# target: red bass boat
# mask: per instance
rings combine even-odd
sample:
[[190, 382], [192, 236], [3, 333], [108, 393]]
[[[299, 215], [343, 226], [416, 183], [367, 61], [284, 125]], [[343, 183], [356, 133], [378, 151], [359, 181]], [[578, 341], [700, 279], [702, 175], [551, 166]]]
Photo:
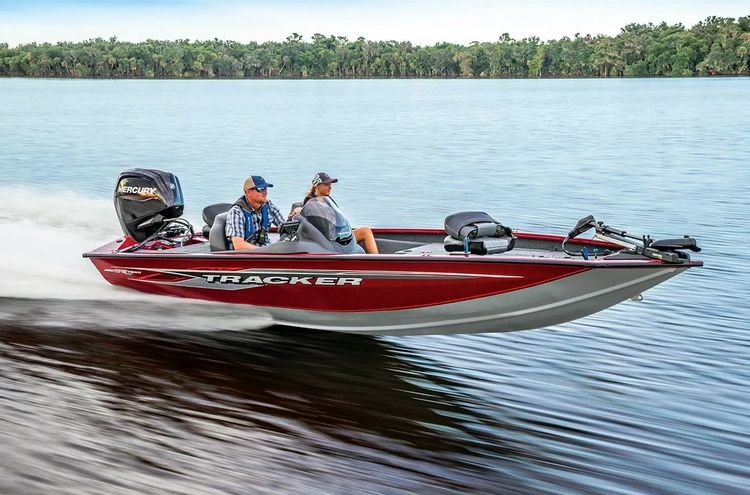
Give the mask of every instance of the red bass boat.
[[[279, 324], [325, 330], [378, 335], [405, 335], [511, 331], [538, 328], [570, 321], [599, 311], [631, 298], [638, 298], [642, 292], [702, 262], [691, 259], [687, 251], [700, 252], [695, 239], [688, 237], [658, 241], [607, 226], [588, 215], [565, 236], [512, 231], [482, 212], [463, 212], [447, 216], [444, 229], [374, 228], [380, 255], [365, 254], [353, 239], [350, 225], [333, 203], [325, 199], [308, 202], [300, 214], [271, 234], [276, 242], [253, 250], [230, 250], [224, 235], [225, 215], [231, 204], [210, 205], [202, 212], [206, 224], [199, 234], [181, 216], [184, 205], [179, 181], [174, 175], [156, 170], [134, 169], [121, 173], [114, 193], [115, 205], [125, 236], [86, 254], [109, 283], [145, 292], [258, 307]], [[596, 231], [593, 239], [578, 237], [588, 230]]]

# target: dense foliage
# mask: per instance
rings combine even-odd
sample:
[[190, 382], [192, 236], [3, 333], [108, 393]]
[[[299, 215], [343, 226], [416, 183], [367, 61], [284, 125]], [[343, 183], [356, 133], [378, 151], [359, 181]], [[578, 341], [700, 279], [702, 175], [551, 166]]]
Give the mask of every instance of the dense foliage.
[[41, 77], [147, 78], [425, 78], [485, 77], [493, 78], [748, 75], [750, 63], [750, 15], [739, 19], [711, 17], [689, 29], [679, 25], [629, 24], [616, 37], [581, 35], [542, 42], [536, 37], [514, 40], [504, 33], [497, 42], [474, 42], [467, 46], [441, 42], [433, 46], [414, 46], [410, 42], [357, 40], [351, 41], [344, 37], [315, 34], [309, 43], [295, 32], [283, 42], [247, 43], [215, 40], [209, 41], [148, 41], [135, 43], [98, 39], [75, 43], [68, 42], [20, 45], [12, 48], [7, 44], [0, 44], [0, 76]]

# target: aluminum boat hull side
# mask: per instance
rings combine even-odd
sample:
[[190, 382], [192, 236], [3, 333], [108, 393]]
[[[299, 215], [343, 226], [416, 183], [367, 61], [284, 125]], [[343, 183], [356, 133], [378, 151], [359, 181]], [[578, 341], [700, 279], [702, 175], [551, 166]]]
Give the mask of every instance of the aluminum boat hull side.
[[333, 314], [324, 312], [289, 310], [267, 307], [263, 309], [269, 313], [277, 323], [294, 326], [351, 333], [377, 335], [420, 335], [515, 331], [539, 328], [565, 323], [595, 313], [638, 295], [687, 269], [687, 267], [662, 266], [658, 268], [603, 268], [591, 270], [540, 285], [506, 293], [436, 306], [395, 311], [344, 313]]
[[631, 298], [697, 264], [671, 265], [658, 262], [542, 262], [526, 259], [486, 261], [479, 257], [454, 257], [405, 259], [401, 257], [278, 257], [128, 255], [100, 256], [92, 254], [92, 261], [109, 283], [151, 293], [254, 306], [268, 314], [279, 324], [331, 331], [377, 335], [409, 335], [515, 331], [549, 326], [581, 318]]

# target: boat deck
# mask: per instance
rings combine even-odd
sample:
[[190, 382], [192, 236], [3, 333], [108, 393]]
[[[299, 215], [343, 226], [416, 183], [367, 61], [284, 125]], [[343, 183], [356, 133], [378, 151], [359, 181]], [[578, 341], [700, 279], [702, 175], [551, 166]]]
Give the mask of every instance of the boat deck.
[[[572, 259], [573, 257], [562, 251], [554, 251], [550, 250], [526, 247], [515, 247], [514, 249], [502, 253], [485, 255], [489, 257], [506, 257], [510, 256], [515, 257], [543, 258], [550, 259]], [[464, 252], [447, 252], [444, 247], [444, 243], [430, 243], [397, 251], [392, 254], [398, 255], [425, 256], [464, 256]]]
[[[446, 252], [443, 242], [433, 242], [421, 243], [413, 240], [409, 241], [377, 238], [378, 246], [381, 254], [388, 255], [420, 256], [424, 257], [441, 256], [464, 256], [464, 252]], [[522, 239], [517, 239], [516, 247], [510, 251], [496, 254], [484, 255], [491, 257], [519, 257], [553, 259], [570, 259], [574, 258], [562, 251], [560, 247], [554, 246], [547, 243], [530, 242]], [[167, 250], [171, 253], [198, 254], [206, 254], [210, 252], [210, 245], [206, 242], [188, 245]], [[272, 241], [277, 242], [276, 236], [272, 234]], [[248, 250], [248, 254], [253, 252]]]

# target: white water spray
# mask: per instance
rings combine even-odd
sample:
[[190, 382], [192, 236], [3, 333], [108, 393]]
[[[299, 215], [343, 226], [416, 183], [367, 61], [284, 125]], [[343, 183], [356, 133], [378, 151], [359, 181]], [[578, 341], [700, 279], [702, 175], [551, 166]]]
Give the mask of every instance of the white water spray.
[[88, 197], [82, 194], [44, 190], [34, 190], [20, 186], [0, 185], [0, 323], [47, 327], [164, 328], [226, 330], [240, 330], [265, 326], [271, 323], [270, 317], [248, 307], [195, 301], [141, 293], [110, 285], [101, 276], [89, 260], [82, 258], [82, 253], [100, 246], [122, 235], [111, 199]]

